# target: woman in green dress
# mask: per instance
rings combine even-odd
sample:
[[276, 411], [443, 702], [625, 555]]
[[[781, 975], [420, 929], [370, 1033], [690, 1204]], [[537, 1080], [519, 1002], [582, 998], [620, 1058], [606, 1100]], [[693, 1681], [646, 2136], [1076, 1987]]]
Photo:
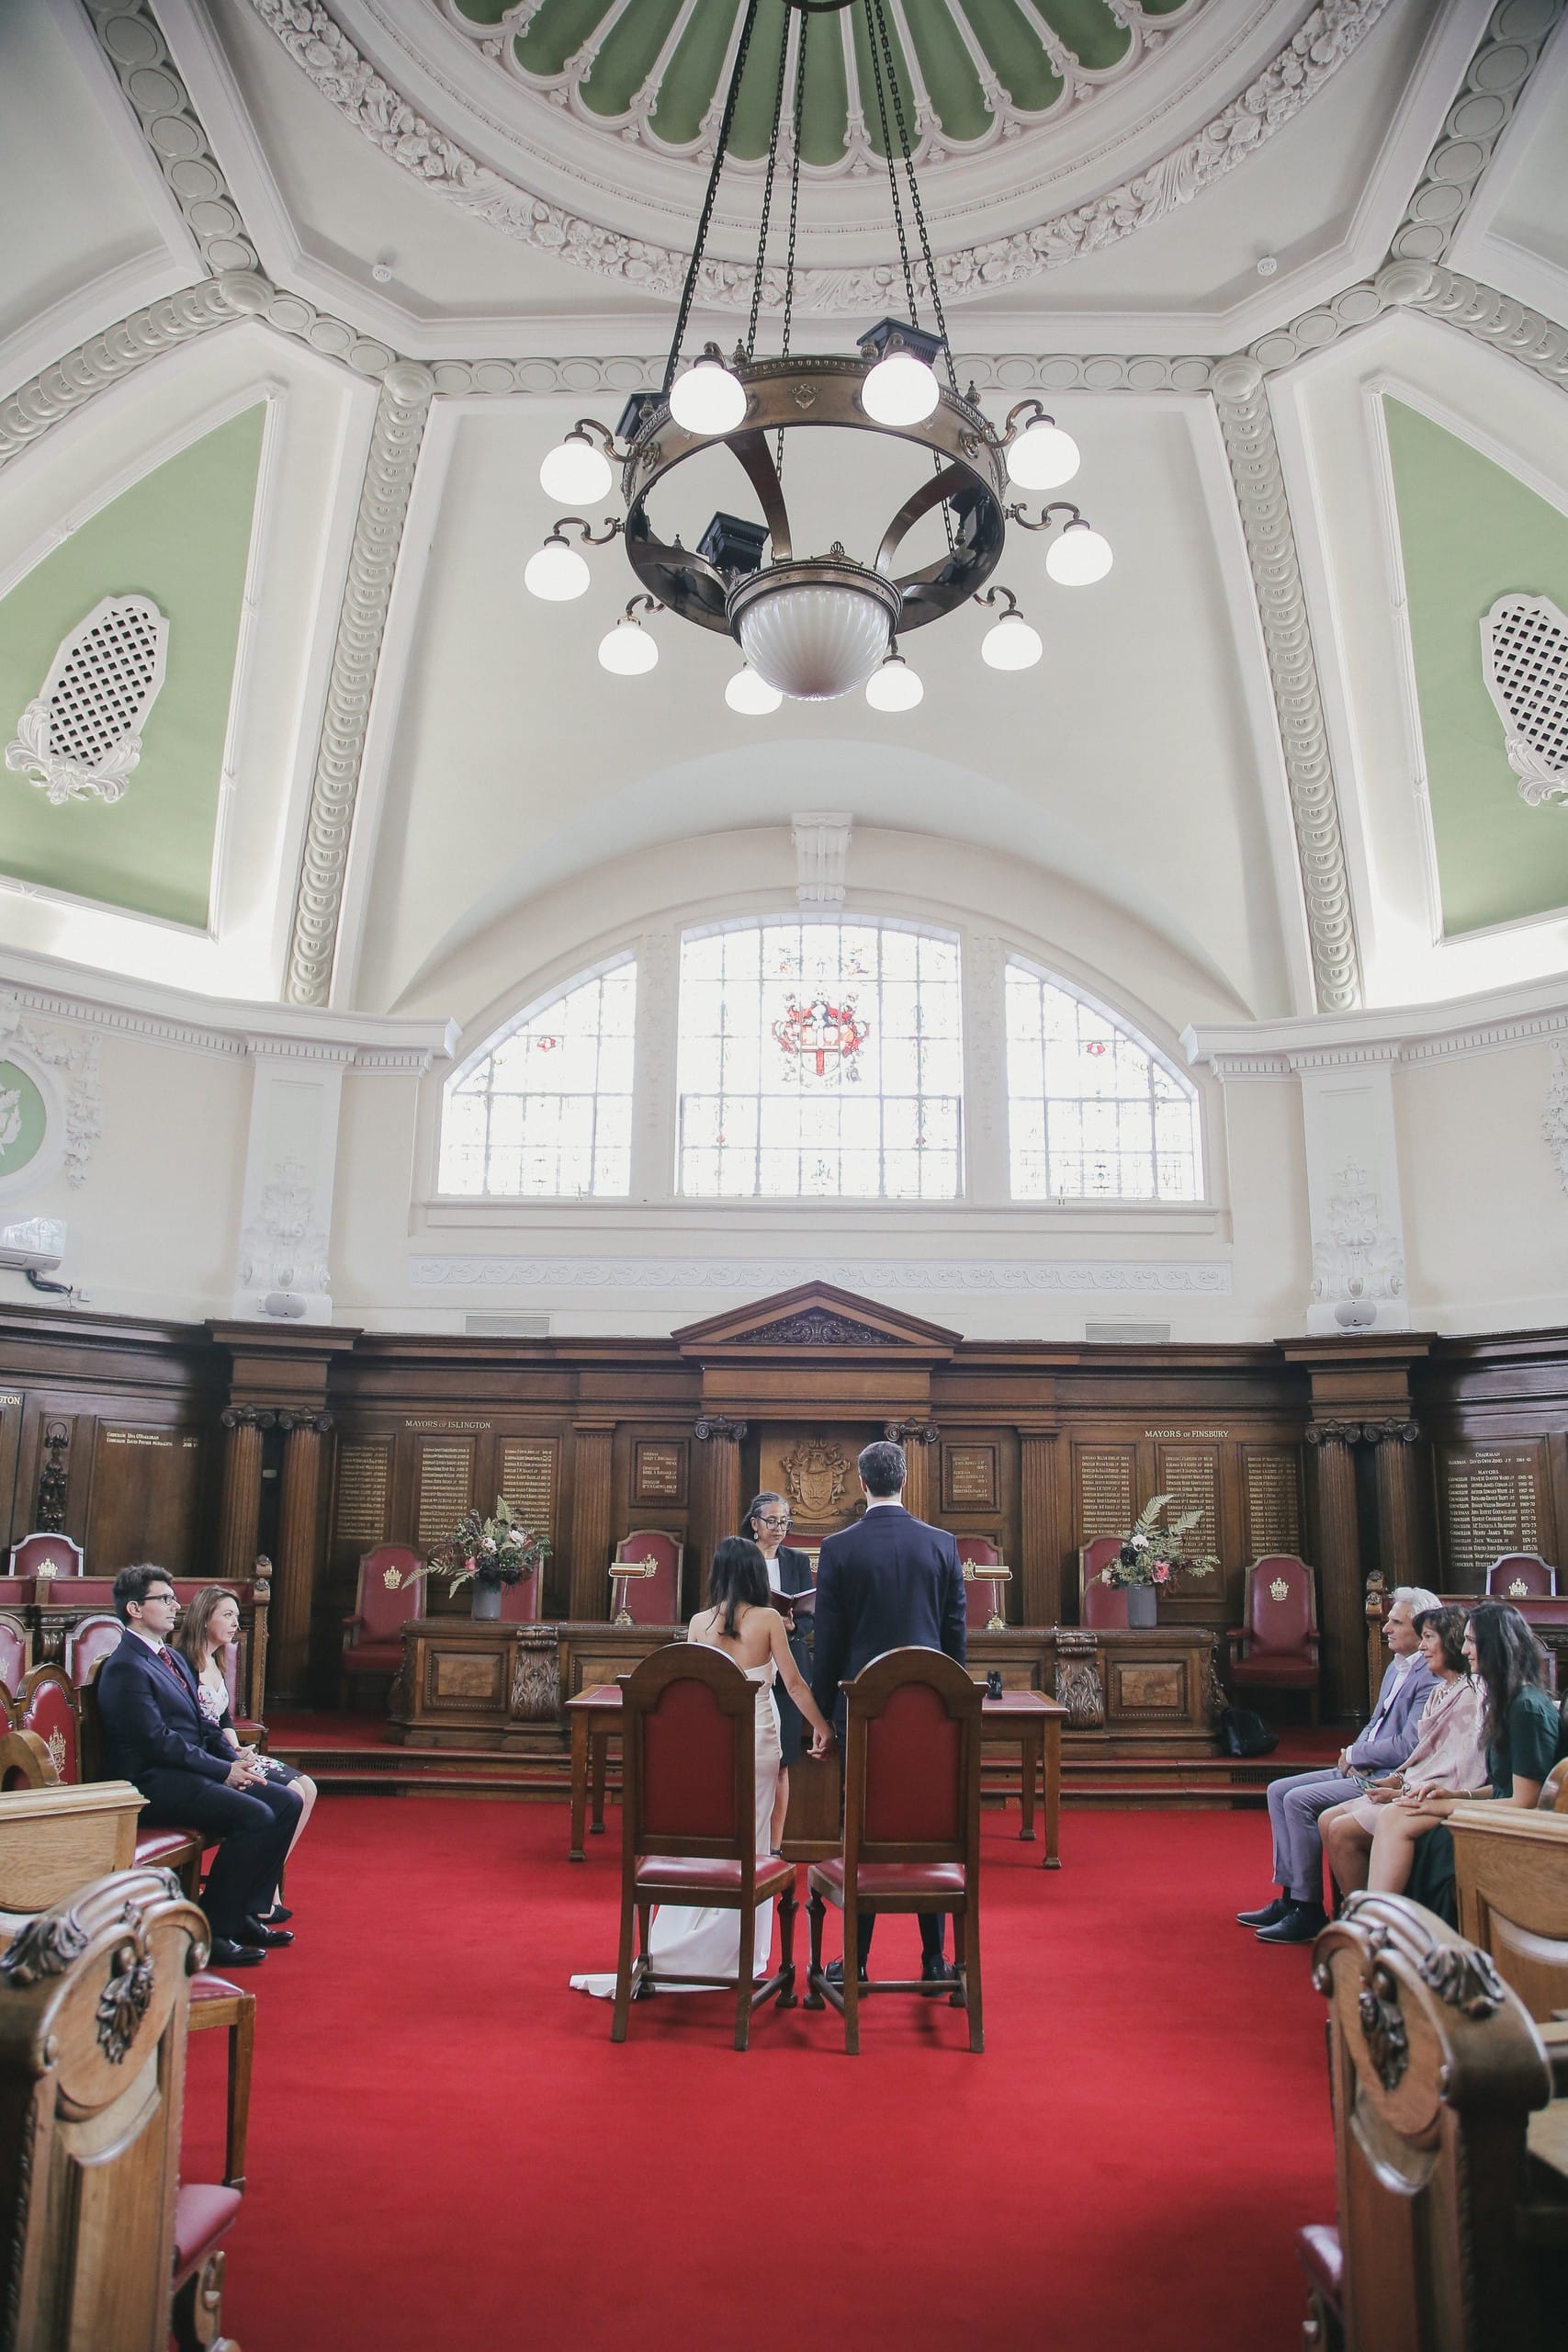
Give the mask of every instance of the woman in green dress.
[[[1534, 1807], [1549, 1772], [1568, 1752], [1568, 1723], [1545, 1689], [1547, 1661], [1525, 1618], [1507, 1603], [1485, 1601], [1470, 1615], [1464, 1651], [1485, 1693], [1483, 1728], [1493, 1800], [1527, 1810]], [[1453, 1840], [1445, 1821], [1438, 1819], [1430, 1833], [1420, 1839], [1406, 1893], [1452, 1925], [1458, 1924]], [[1457, 1800], [1432, 1800], [1434, 1815], [1446, 1815]]]

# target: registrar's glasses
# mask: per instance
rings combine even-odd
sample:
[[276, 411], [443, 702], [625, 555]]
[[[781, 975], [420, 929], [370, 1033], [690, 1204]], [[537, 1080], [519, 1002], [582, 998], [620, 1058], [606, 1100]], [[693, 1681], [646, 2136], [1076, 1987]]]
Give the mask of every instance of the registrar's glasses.
[[790, 1524], [789, 1515], [760, 1514], [758, 1523], [765, 1526], [785, 1528]]

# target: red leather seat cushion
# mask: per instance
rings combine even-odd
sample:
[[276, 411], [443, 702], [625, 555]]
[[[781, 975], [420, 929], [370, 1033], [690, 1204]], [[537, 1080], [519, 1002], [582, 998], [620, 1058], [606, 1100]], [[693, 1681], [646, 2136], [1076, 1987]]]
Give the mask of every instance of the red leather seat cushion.
[[[858, 1876], [858, 1890], [862, 1900], [874, 1900], [879, 1897], [920, 1894], [963, 1897], [966, 1890], [964, 1866], [954, 1863], [862, 1865]], [[834, 1859], [811, 1866], [810, 1883], [841, 1903], [845, 1880], [843, 1860]]]
[[243, 1997], [245, 1990], [213, 1971], [204, 1970], [194, 1975], [190, 1982], [190, 1998], [192, 2002], [232, 1999]]
[[195, 1832], [173, 1827], [141, 1833], [135, 1841], [134, 1860], [137, 1866], [152, 1866], [170, 1859], [185, 1859], [199, 1842]]
[[175, 2278], [176, 2285], [201, 2262], [232, 2223], [242, 2207], [242, 2191], [215, 2185], [195, 2184], [181, 2187], [177, 2193], [175, 2235]]
[[342, 1666], [350, 1672], [369, 1670], [378, 1672], [395, 1671], [400, 1668], [403, 1654], [401, 1640], [395, 1643], [384, 1641], [362, 1643], [344, 1653], [341, 1661]]
[[1341, 2309], [1343, 2293], [1343, 2252], [1338, 2229], [1331, 2225], [1309, 2225], [1297, 2232], [1298, 2253], [1309, 2278], [1337, 2312]]
[[1315, 1683], [1319, 1678], [1319, 1668], [1316, 1660], [1302, 1657], [1299, 1654], [1261, 1652], [1254, 1648], [1249, 1657], [1234, 1664], [1231, 1670], [1232, 1682], [1253, 1680], [1276, 1685]]
[[[660, 1888], [675, 1890], [683, 1900], [705, 1892], [739, 1894], [741, 1883], [740, 1861], [686, 1856], [651, 1856], [639, 1858], [635, 1879], [639, 1892], [656, 1894]], [[760, 1898], [777, 1894], [794, 1881], [795, 1867], [780, 1857], [757, 1862], [755, 1885]]]

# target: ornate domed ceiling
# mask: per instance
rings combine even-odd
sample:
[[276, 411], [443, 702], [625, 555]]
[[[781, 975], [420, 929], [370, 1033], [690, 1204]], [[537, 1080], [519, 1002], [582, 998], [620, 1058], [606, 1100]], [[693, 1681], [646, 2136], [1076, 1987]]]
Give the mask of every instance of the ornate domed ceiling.
[[[915, 150], [944, 299], [952, 302], [1021, 285], [1134, 234], [1223, 178], [1298, 117], [1399, 0], [885, 0], [893, 79], [886, 96], [895, 148], [899, 104]], [[678, 291], [745, 14], [744, 0], [250, 0], [251, 6], [329, 103], [420, 185], [534, 247], [649, 295]], [[803, 23], [807, 25], [796, 309], [851, 318], [885, 303], [888, 255], [886, 146], [863, 4], [811, 13], [761, 0], [700, 293], [715, 308], [743, 306], [750, 294], [759, 197], [784, 42], [787, 87]]]
[[[1207, 4], [1205, 0], [894, 0], [887, 12], [894, 83], [922, 167], [1032, 131], [1130, 78]], [[593, 126], [705, 165], [747, 10], [741, 0], [439, 0], [446, 13], [504, 74]], [[886, 152], [864, 11], [853, 6], [813, 19], [790, 11], [790, 81], [803, 30], [807, 35], [801, 140], [803, 165], [816, 174], [861, 175], [878, 167]], [[761, 161], [767, 151], [784, 0], [766, 0], [759, 14], [734, 127], [732, 152], [738, 162]]]

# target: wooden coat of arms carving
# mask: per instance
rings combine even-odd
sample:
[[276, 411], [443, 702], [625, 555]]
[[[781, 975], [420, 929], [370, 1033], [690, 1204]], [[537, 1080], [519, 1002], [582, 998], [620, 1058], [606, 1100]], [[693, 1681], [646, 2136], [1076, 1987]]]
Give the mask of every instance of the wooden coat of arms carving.
[[848, 1487], [851, 1464], [841, 1446], [831, 1440], [803, 1440], [780, 1462], [791, 1510], [805, 1521], [820, 1521], [831, 1516]]

